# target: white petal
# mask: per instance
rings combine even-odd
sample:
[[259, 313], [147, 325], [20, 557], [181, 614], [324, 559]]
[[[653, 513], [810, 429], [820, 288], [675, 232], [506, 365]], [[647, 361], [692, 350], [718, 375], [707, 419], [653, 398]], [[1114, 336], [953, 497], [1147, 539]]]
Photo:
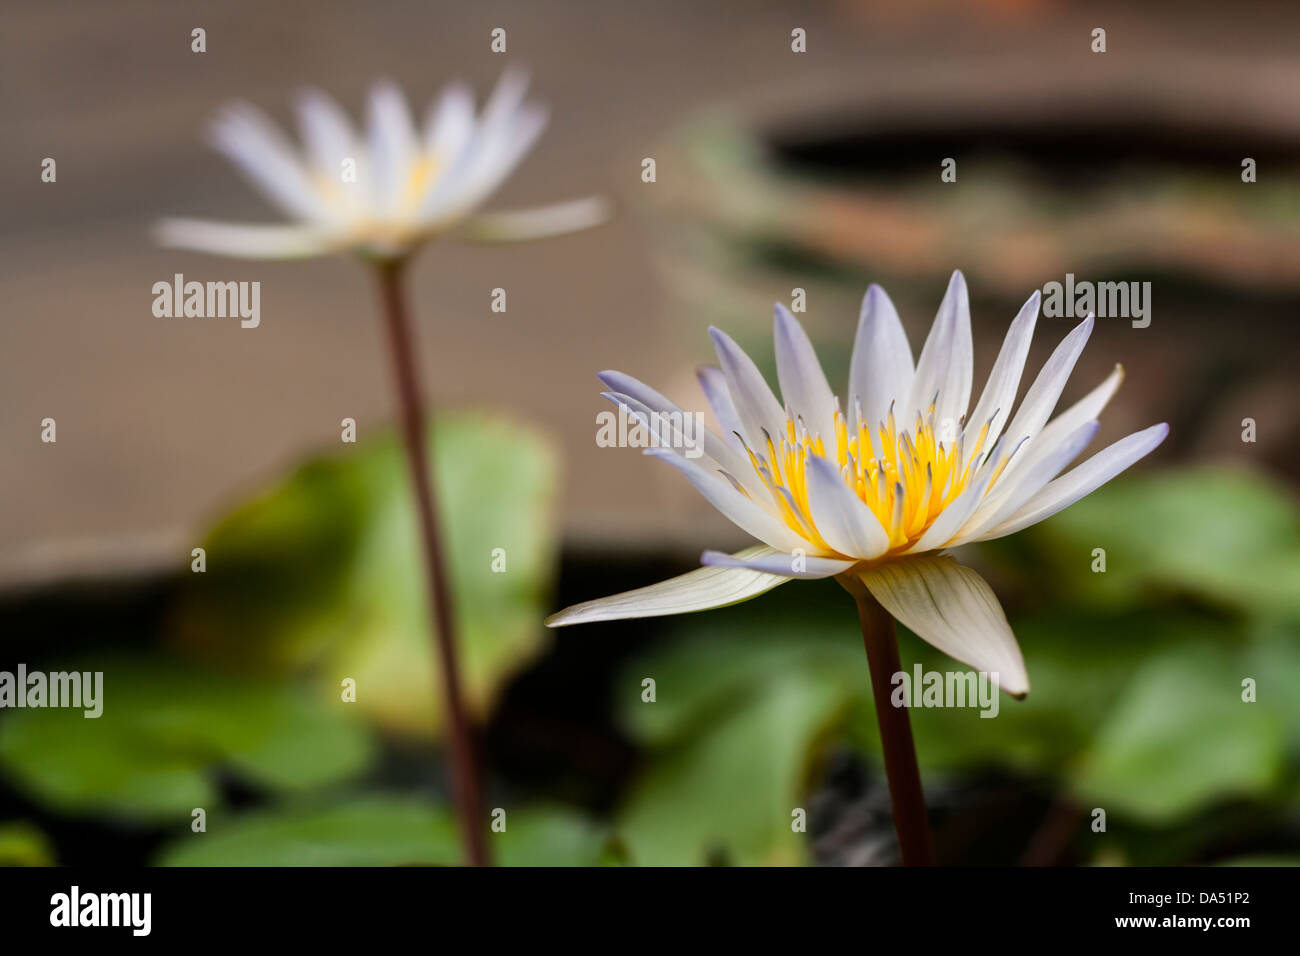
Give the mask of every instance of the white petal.
[[508, 127], [521, 108], [529, 85], [530, 80], [527, 72], [517, 68], [506, 68], [485, 105], [480, 123], [490, 132]]
[[456, 234], [462, 238], [479, 242], [501, 242], [524, 241], [566, 234], [583, 230], [602, 224], [609, 219], [612, 211], [611, 203], [601, 197], [588, 197], [581, 199], [550, 204], [530, 209], [480, 214], [469, 220]]
[[730, 474], [733, 485], [739, 484], [746, 494], [760, 493], [763, 497], [754, 499], [775, 515], [776, 511], [763, 501], [766, 491], [754, 474], [747, 458], [742, 458], [729, 446], [695, 419], [688, 426], [684, 417], [687, 413], [659, 407], [652, 407], [627, 394], [616, 392], [605, 392], [601, 395], [624, 407], [631, 418], [656, 438], [660, 445], [695, 461], [705, 468], [724, 471]]
[[725, 376], [718, 367], [707, 366], [697, 369], [697, 380], [723, 432], [722, 436], [730, 446], [742, 451], [743, 447], [738, 435], [743, 433], [741, 424], [727, 386]]
[[993, 591], [980, 575], [945, 555], [922, 555], [885, 562], [878, 567], [858, 572], [864, 584], [887, 611], [928, 643], [959, 661], [995, 677], [1002, 689], [1015, 696], [1024, 696], [1030, 688], [1023, 658], [1005, 615]]
[[330, 218], [331, 212], [318, 193], [287, 139], [263, 113], [248, 104], [235, 103], [228, 106], [217, 116], [210, 129], [211, 144], [230, 159], [256, 188], [291, 217], [311, 221], [322, 221]]
[[649, 448], [644, 453], [671, 464], [683, 473], [697, 490], [726, 517], [747, 533], [773, 547], [787, 552], [800, 549], [813, 554], [817, 548], [797, 534], [763, 507], [737, 490], [723, 477], [667, 449]]
[[[651, 387], [629, 375], [613, 370], [599, 372], [597, 378], [614, 392], [628, 396], [643, 404], [647, 408], [683, 423], [686, 415], [690, 414]], [[682, 436], [702, 443], [702, 450], [722, 467], [737, 477], [753, 475], [753, 469], [748, 457], [700, 423], [701, 435], [692, 434]]]
[[[737, 568], [703, 567], [653, 585], [574, 605], [546, 618], [547, 627], [555, 627], [588, 622], [659, 616], [701, 611], [728, 606], [750, 599], [788, 581], [790, 577]], [[758, 546], [737, 553], [736, 558], [751, 558], [773, 553], [774, 549]]]
[[546, 108], [523, 103], [528, 84], [526, 72], [508, 68], [489, 99], [471, 139], [439, 179], [422, 204], [421, 218], [433, 225], [443, 225], [463, 216], [483, 201], [496, 189], [533, 145], [546, 126], [548, 115]]
[[1102, 383], [1065, 411], [1048, 421], [1030, 447], [1026, 448], [1022, 467], [1029, 468], [1042, 456], [1048, 454], [1083, 424], [1091, 420], [1097, 419], [1122, 382], [1123, 376], [1123, 366], [1116, 365], [1113, 371]]
[[734, 404], [742, 426], [743, 435], [752, 448], [761, 450], [766, 449], [767, 433], [778, 443], [785, 432], [784, 425], [786, 417], [782, 407], [752, 360], [726, 333], [711, 326], [709, 331]]
[[995, 527], [1017, 512], [1021, 507], [1072, 462], [1094, 438], [1099, 428], [1099, 422], [1095, 420], [1083, 424], [1048, 453], [1035, 459], [1034, 463], [1023, 469], [1013, 482], [999, 486], [999, 491], [985, 502], [951, 543], [955, 547], [968, 540], [977, 539], [981, 532]]
[[1121, 439], [1070, 471], [1050, 482], [1007, 520], [973, 540], [988, 540], [1013, 533], [1047, 518], [1085, 496], [1155, 449], [1168, 434], [1169, 426], [1164, 422]]
[[382, 217], [396, 212], [405, 196], [417, 150], [417, 140], [414, 126], [406, 99], [394, 84], [385, 81], [375, 85], [370, 94], [368, 139], [370, 154], [371, 194], [376, 213]]
[[341, 181], [344, 159], [361, 160], [359, 145], [347, 116], [333, 99], [319, 90], [309, 89], [302, 92], [297, 99], [297, 109], [302, 137], [315, 173]]
[[[902, 404], [906, 399], [914, 377], [914, 362], [905, 332], [893, 303], [880, 286], [872, 283], [863, 299], [850, 365], [849, 388], [845, 412], [852, 416], [855, 403], [859, 404], [874, 442], [876, 425], [885, 419], [892, 403]], [[858, 423], [853, 420], [851, 432], [856, 434]]]
[[167, 219], [158, 224], [155, 232], [157, 240], [164, 246], [190, 249], [219, 255], [250, 259], [287, 259], [304, 258], [338, 251], [339, 246], [330, 232], [319, 227], [225, 223], [188, 219]]
[[834, 464], [822, 456], [810, 455], [806, 470], [809, 504], [812, 520], [820, 534], [838, 552], [859, 559], [872, 559], [886, 552], [889, 546], [889, 536], [869, 507], [850, 490]]
[[955, 271], [952, 277], [920, 356], [907, 402], [897, 410], [899, 428], [912, 430], [918, 415], [925, 414], [937, 392], [938, 402], [935, 411], [935, 428], [941, 436], [949, 434], [955, 437], [959, 429], [958, 421], [965, 415], [969, 403], [973, 373], [973, 355], [967, 287], [960, 271]]
[[436, 157], [439, 163], [446, 167], [453, 163], [472, 139], [475, 127], [474, 104], [473, 93], [465, 83], [456, 82], [446, 86], [430, 112], [425, 131], [425, 149]]
[[829, 577], [842, 573], [857, 564], [856, 560], [845, 560], [777, 552], [755, 557], [734, 556], [715, 551], [705, 551], [701, 557], [701, 563], [707, 566], [749, 569], [787, 577], [806, 579], [817, 579]]
[[813, 435], [821, 435], [828, 445], [835, 440], [834, 418], [835, 399], [812, 345], [804, 329], [784, 305], [776, 303], [774, 309], [774, 341], [778, 378], [784, 403], [797, 416], [802, 416], [805, 425]]
[[1010, 417], [1039, 312], [1041, 293], [1036, 290], [1022, 307], [1010, 326], [980, 399], [967, 421], [967, 434], [975, 436], [991, 418], [988, 434], [985, 439], [985, 448], [992, 447], [1000, 435], [1003, 427]]
[[[1093, 317], [1089, 316], [1069, 333], [1054, 351], [1027, 392], [1015, 416], [1007, 428], [1008, 447], [1014, 454], [1024, 440], [1036, 438], [1054, 409], [1078, 358], [1087, 342], [1094, 325]], [[999, 477], [999, 482], [1008, 481], [1024, 466], [1028, 455], [1014, 458]]]
[[548, 110], [539, 106], [525, 106], [519, 113], [511, 127], [490, 139], [487, 131], [480, 129], [469, 146], [462, 151], [462, 156], [444, 176], [438, 180], [422, 205], [421, 218], [433, 226], [442, 226], [461, 218], [488, 198], [500, 185], [534, 144], [545, 128], [548, 120]]

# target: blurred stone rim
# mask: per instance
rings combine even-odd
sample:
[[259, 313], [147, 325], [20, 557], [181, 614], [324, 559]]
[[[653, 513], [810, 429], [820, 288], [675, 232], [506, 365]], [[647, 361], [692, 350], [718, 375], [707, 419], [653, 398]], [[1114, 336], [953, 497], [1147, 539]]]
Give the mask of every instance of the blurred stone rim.
[[[773, 168], [768, 144], [772, 135], [791, 140], [807, 130], [880, 128], [930, 130], [949, 124], [1009, 123], [1029, 127], [1037, 119], [1076, 117], [1081, 126], [1114, 121], [1162, 123], [1172, 129], [1206, 129], [1241, 138], [1241, 157], [1254, 156], [1260, 142], [1289, 144], [1300, 156], [1300, 75], [1286, 60], [1199, 57], [1197, 62], [1157, 58], [1140, 68], [1063, 71], [1032, 59], [966, 59], [893, 74], [888, 85], [857, 77], [825, 75], [779, 91], [753, 91], [732, 108], [700, 112], [674, 130], [659, 151], [660, 183], [638, 195], [650, 216], [693, 246], [684, 256], [660, 249], [673, 284], [713, 284], [689, 273], [701, 269], [699, 250], [722, 236], [768, 242], [845, 269], [919, 279], [943, 278], [955, 265], [980, 276], [987, 289], [1014, 297], [1056, 275], [1060, 261], [1101, 272], [1117, 261], [1140, 263], [1142, 268], [1199, 275], [1228, 285], [1300, 290], [1300, 223], [1278, 219], [1267, 223], [1244, 216], [1219, 203], [1170, 217], [1171, 203], [1137, 202], [1121, 210], [1104, 207], [1064, 224], [1055, 216], [1032, 217], [1001, 233], [979, 232], [936, 213], [932, 206], [869, 187], [843, 189]], [[1242, 184], [1239, 163], [1224, 170], [1225, 184]], [[1060, 235], [1082, 236], [1080, 248], [1062, 246]], [[1265, 165], [1263, 176], [1285, 172]], [[935, 156], [935, 186], [939, 187], [939, 159]]]

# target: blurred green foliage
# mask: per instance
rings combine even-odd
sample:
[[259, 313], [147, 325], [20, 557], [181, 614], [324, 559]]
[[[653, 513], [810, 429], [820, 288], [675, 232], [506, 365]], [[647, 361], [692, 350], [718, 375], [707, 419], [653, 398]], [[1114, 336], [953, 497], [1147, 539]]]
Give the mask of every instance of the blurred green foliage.
[[[790, 828], [791, 813], [807, 780], [815, 741], [843, 715], [860, 673], [852, 629], [811, 630], [808, 621], [790, 614], [760, 618], [740, 608], [713, 613], [741, 615], [713, 629], [696, 615], [675, 643], [640, 660], [627, 670], [615, 690], [615, 699], [625, 702], [619, 717], [629, 733], [654, 750], [653, 763], [624, 803], [617, 824], [634, 863], [648, 865], [692, 865], [718, 860], [744, 865], [800, 862], [801, 837]], [[643, 703], [640, 688], [645, 676], [656, 681], [656, 701]], [[852, 611], [852, 604], [844, 594], [844, 610]]]
[[[90, 720], [74, 709], [16, 709], [0, 719], [0, 768], [16, 788], [46, 810], [186, 829], [196, 807], [224, 826], [201, 843], [182, 840], [170, 854], [183, 862], [196, 854], [205, 862], [302, 862], [447, 863], [460, 857], [447, 811], [428, 802], [365, 798], [304, 812], [301, 806], [364, 772], [377, 756], [377, 730], [431, 739], [440, 719], [420, 551], [404, 459], [394, 437], [388, 434], [312, 461], [220, 519], [204, 539], [206, 573], [187, 574], [171, 618], [170, 649], [49, 663], [49, 668], [104, 672], [103, 714]], [[461, 630], [459, 643], [470, 703], [483, 714], [506, 681], [543, 649], [547, 631], [542, 627], [555, 561], [553, 456], [542, 437], [525, 427], [481, 414], [440, 418], [433, 435], [446, 540]], [[563, 813], [544, 810], [520, 813], [500, 852], [534, 863], [551, 854], [568, 861], [587, 860], [599, 839]], [[8, 823], [0, 835], [0, 859], [47, 861], [38, 831]], [[222, 804], [230, 780], [271, 799], [272, 810], [232, 819]], [[342, 700], [343, 679], [356, 680], [356, 703]]]
[[[373, 794], [320, 805], [290, 805], [229, 819], [211, 819], [209, 832], [185, 834], [165, 848], [158, 861], [164, 865], [201, 866], [330, 866], [456, 865], [462, 858], [455, 820], [447, 809], [412, 795]], [[609, 840], [605, 830], [574, 812], [559, 807], [541, 806], [508, 811], [503, 832], [494, 833], [491, 845], [497, 864], [520, 866], [593, 866], [607, 857]]]
[[[212, 659], [231, 661], [258, 674], [312, 673], [326, 698], [337, 699], [343, 678], [357, 681], [357, 708], [382, 727], [416, 735], [431, 735], [441, 719], [418, 529], [403, 456], [395, 437], [386, 434], [346, 452], [307, 463], [284, 481], [221, 519], [206, 538], [207, 573], [195, 576], [178, 614], [177, 627], [184, 649]], [[469, 704], [482, 715], [504, 683], [544, 649], [545, 629], [540, 626], [555, 564], [554, 501], [557, 468], [546, 441], [522, 426], [478, 414], [442, 418], [433, 437], [436, 478], [455, 596], [462, 667]], [[494, 560], [504, 561], [505, 574], [492, 571]]]
[[[1098, 836], [1097, 856], [1113, 862], [1188, 862], [1219, 833], [1203, 816], [1245, 800], [1261, 815], [1300, 808], [1295, 755], [1300, 752], [1299, 533], [1296, 506], [1286, 489], [1259, 475], [1226, 468], [1200, 468], [1121, 479], [1001, 549], [971, 549], [965, 559], [998, 558], [989, 576], [1024, 594], [1024, 609], [1009, 615], [1026, 658], [1033, 690], [1023, 703], [1003, 696], [996, 719], [982, 719], [977, 709], [917, 709], [910, 714], [923, 771], [931, 781], [956, 771], [999, 767], [1027, 778], [1053, 780], [1062, 801], [1108, 811], [1108, 832]], [[621, 717], [629, 733], [652, 751], [651, 763], [622, 805], [617, 821], [635, 863], [790, 862], [801, 859], [806, 839], [791, 832], [791, 812], [808, 794], [810, 773], [832, 742], [850, 743], [875, 761], [879, 747], [866, 667], [851, 599], [832, 585], [793, 582], [745, 606], [682, 619], [676, 642], [632, 661], [620, 681]], [[953, 662], [902, 629], [903, 667], [953, 670]], [[638, 688], [645, 677], [655, 678], [657, 702], [642, 703]], [[1092, 572], [1094, 548], [1106, 549], [1107, 571]], [[1243, 701], [1243, 680], [1255, 681], [1256, 702]]]
[[44, 834], [33, 824], [23, 821], [12, 821], [0, 824], [0, 866], [49, 866], [55, 863], [53, 851]]
[[[399, 449], [388, 436], [312, 463], [221, 519], [206, 538], [208, 571], [187, 577], [173, 615], [169, 653], [89, 656], [65, 666], [106, 672], [104, 716], [87, 720], [79, 710], [15, 710], [0, 720], [0, 773], [38, 805], [56, 813], [118, 818], [167, 828], [172, 837], [157, 859], [175, 865], [441, 865], [460, 860], [454, 820], [438, 799], [408, 792], [358, 790], [386, 740], [426, 740], [435, 723], [420, 561]], [[1260, 474], [1206, 466], [1123, 478], [1033, 530], [967, 552], [1000, 592], [1027, 660], [1033, 690], [1022, 703], [1002, 696], [996, 719], [983, 719], [976, 708], [918, 709], [910, 716], [928, 784], [996, 770], [1050, 794], [1075, 813], [1082, 857], [1100, 863], [1210, 862], [1224, 839], [1277, 826], [1300, 811], [1300, 694], [1300, 517], [1290, 491]], [[573, 808], [512, 797], [506, 830], [492, 840], [499, 861], [508, 864], [795, 864], [808, 861], [809, 835], [792, 830], [792, 814], [823, 784], [827, 754], [846, 747], [877, 763], [880, 745], [853, 603], [836, 584], [796, 581], [741, 606], [659, 622], [668, 636], [627, 661], [608, 688], [617, 726], [642, 749], [640, 767], [625, 783], [607, 824]], [[484, 714], [507, 681], [545, 648], [540, 627], [553, 568], [553, 464], [542, 440], [521, 427], [479, 417], [444, 419], [437, 434], [444, 507], [474, 699]], [[0, 863], [53, 863], [52, 845], [31, 821], [0, 824]], [[954, 670], [954, 663], [902, 629], [903, 667]], [[240, 810], [225, 802], [231, 780], [259, 795], [258, 809]], [[1226, 862], [1246, 864], [1290, 856], [1237, 851]], [[1107, 832], [1087, 830], [1093, 807], [1107, 810]], [[339, 699], [343, 677], [357, 679], [357, 704]], [[205, 808], [208, 832], [191, 832], [190, 813]], [[496, 547], [504, 548], [509, 574], [491, 571]], [[1096, 547], [1106, 551], [1106, 572], [1093, 571]], [[655, 680], [655, 702], [642, 700], [645, 677]], [[1255, 702], [1242, 700], [1245, 680], [1254, 681]], [[608, 640], [624, 625], [603, 625]]]
[[335, 708], [288, 684], [218, 672], [183, 661], [144, 657], [77, 660], [69, 669], [104, 672], [103, 713], [88, 719], [80, 709], [25, 709], [12, 711], [0, 724], [0, 765], [19, 786], [48, 807], [65, 812], [95, 812], [153, 822], [188, 816], [195, 807], [213, 809], [221, 800], [214, 774], [226, 770], [247, 784], [273, 791], [305, 790], [341, 781], [365, 769], [373, 753], [367, 729]]
[[[1079, 603], [1116, 609], [1149, 603], [1152, 592], [1174, 591], [1254, 617], [1281, 617], [1300, 624], [1300, 516], [1291, 490], [1258, 474], [1234, 467], [1170, 471], [1119, 482], [1077, 503], [1031, 532], [1038, 554], [1049, 563], [1046, 578], [1063, 594], [1074, 595]], [[1093, 574], [1086, 558], [1096, 546], [1107, 550], [1107, 574]]]

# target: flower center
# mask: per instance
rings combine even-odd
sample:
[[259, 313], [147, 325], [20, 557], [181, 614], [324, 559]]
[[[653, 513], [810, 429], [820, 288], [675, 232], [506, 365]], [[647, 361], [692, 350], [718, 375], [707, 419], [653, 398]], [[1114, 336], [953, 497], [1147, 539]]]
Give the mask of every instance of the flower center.
[[402, 198], [403, 208], [413, 209], [418, 204], [434, 181], [441, 169], [441, 164], [435, 154], [430, 151], [420, 154], [409, 170]]
[[[890, 537], [890, 552], [904, 550], [916, 542], [942, 512], [970, 483], [988, 435], [988, 423], [982, 427], [970, 449], [966, 448], [963, 427], [936, 430], [933, 402], [925, 415], [919, 415], [910, 431], [897, 429], [892, 406], [887, 418], [873, 432], [859, 413], [857, 428], [851, 433], [844, 415], [837, 409], [834, 416], [835, 446], [830, 456], [820, 435], [811, 435], [801, 418], [787, 417], [783, 437], [767, 436], [766, 454], [749, 451], [753, 468], [771, 494], [789, 528], [832, 552], [813, 522], [808, 498], [806, 473], [809, 455], [833, 458], [847, 487], [870, 509]], [[1005, 458], [997, 465], [999, 472], [1006, 463]]]

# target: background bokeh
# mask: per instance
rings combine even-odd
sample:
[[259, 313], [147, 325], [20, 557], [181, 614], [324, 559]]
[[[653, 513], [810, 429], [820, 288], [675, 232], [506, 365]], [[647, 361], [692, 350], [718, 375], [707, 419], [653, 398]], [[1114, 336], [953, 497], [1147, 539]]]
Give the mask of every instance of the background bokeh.
[[[586, 234], [512, 247], [431, 246], [412, 270], [422, 365], [439, 412], [436, 445], [463, 625], [465, 665], [488, 772], [488, 805], [508, 811], [496, 855], [514, 863], [891, 863], [895, 852], [861, 645], [850, 600], [831, 582], [792, 584], [744, 606], [697, 616], [545, 632], [540, 620], [557, 607], [689, 570], [701, 550], [745, 543], [687, 484], [631, 450], [596, 447], [597, 370], [619, 367], [697, 409], [694, 368], [711, 360], [706, 326], [722, 324], [771, 372], [770, 303], [807, 290], [806, 323], [835, 382], [844, 378], [859, 298], [870, 280], [888, 287], [918, 348], [952, 268], [963, 268], [971, 290], [980, 381], [1016, 308], [1033, 289], [1065, 277], [1153, 282], [1152, 325], [1101, 319], [1062, 401], [1078, 398], [1122, 362], [1127, 380], [1105, 415], [1097, 447], [1157, 420], [1171, 422], [1171, 438], [1134, 472], [1037, 529], [963, 554], [993, 581], [1024, 649], [1034, 692], [985, 721], [973, 710], [912, 712], [941, 862], [1115, 865], [1279, 861], [1300, 858], [1300, 479], [1297, 308], [1300, 304], [1300, 11], [1288, 3], [865, 3], [42, 3], [13, 0], [0, 33], [0, 444], [0, 668], [103, 669], [105, 712], [0, 711], [0, 860], [9, 862], [440, 863], [455, 861], [414, 535], [368, 275], [352, 262], [245, 263], [156, 248], [148, 229], [162, 215], [272, 218], [201, 134], [222, 102], [245, 97], [285, 122], [296, 89], [319, 84], [356, 113], [373, 79], [393, 77], [420, 107], [446, 79], [466, 77], [484, 94], [507, 62], [528, 67], [554, 118], [540, 145], [499, 197], [501, 207], [602, 191], [619, 204], [615, 222]], [[174, 275], [262, 282], [262, 324], [154, 318], [151, 285]], [[1072, 322], [1043, 318], [1028, 365], [1035, 371]], [[903, 633], [904, 664], [951, 665]], [[360, 444], [339, 443], [341, 418], [359, 421]], [[508, 54], [489, 53], [489, 30], [507, 29]], [[940, 183], [939, 161], [957, 158], [958, 183]], [[202, 545], [209, 570], [190, 574], [190, 548]], [[39, 441], [44, 417], [58, 420], [58, 444]], [[790, 831], [795, 807], [809, 810], [809, 834]], [[193, 27], [206, 28], [208, 53], [189, 52]], [[807, 30], [808, 53], [790, 52], [792, 28]], [[58, 160], [57, 183], [39, 181], [45, 156]], [[342, 678], [357, 680], [357, 703], [339, 701]], [[1242, 158], [1258, 161], [1258, 183], [1241, 182]], [[495, 287], [508, 290], [508, 312], [489, 310]], [[657, 182], [640, 181], [642, 158], [656, 158]], [[1089, 51], [1096, 26], [1107, 29], [1107, 53]], [[491, 572], [492, 548], [506, 550], [507, 573]], [[207, 810], [207, 833], [190, 830], [193, 808]], [[1259, 682], [1256, 703], [1240, 700], [1245, 677]], [[1105, 834], [1089, 828], [1096, 807], [1108, 811]], [[656, 679], [657, 701], [641, 701], [643, 678]]]

